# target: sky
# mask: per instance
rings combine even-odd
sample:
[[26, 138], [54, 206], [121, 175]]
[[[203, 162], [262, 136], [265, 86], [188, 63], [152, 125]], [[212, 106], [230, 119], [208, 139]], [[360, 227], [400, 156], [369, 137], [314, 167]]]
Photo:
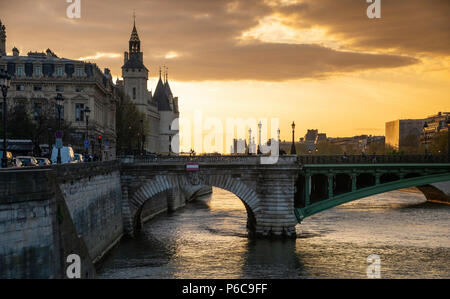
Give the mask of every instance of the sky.
[[96, 62], [100, 68], [109, 68], [115, 78], [120, 78], [124, 51], [128, 51], [128, 42], [133, 26], [133, 10], [136, 15], [136, 24], [144, 54], [144, 62], [150, 71], [149, 89], [155, 89], [159, 73], [159, 67], [165, 65], [169, 70], [169, 79], [174, 95], [179, 97], [180, 112], [183, 117], [191, 118], [200, 111], [204, 117], [256, 119], [279, 119], [282, 139], [291, 140], [291, 122], [296, 122], [296, 139], [305, 135], [307, 129], [317, 129], [331, 137], [361, 135], [384, 135], [385, 122], [406, 118], [423, 118], [441, 111], [450, 111], [450, 0], [381, 0], [381, 19], [369, 19], [366, 13], [369, 4], [364, 0], [138, 0], [81, 0], [81, 18], [68, 19], [66, 11], [70, 4], [63, 0], [0, 0], [0, 19], [7, 28], [7, 53], [17, 46], [23, 56], [27, 51], [45, 51], [48, 47], [60, 57]]

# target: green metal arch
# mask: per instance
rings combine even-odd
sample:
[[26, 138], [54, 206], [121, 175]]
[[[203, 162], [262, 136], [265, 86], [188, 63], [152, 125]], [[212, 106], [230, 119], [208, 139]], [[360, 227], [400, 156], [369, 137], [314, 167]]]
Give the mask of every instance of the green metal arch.
[[299, 223], [305, 218], [340, 205], [374, 195], [396, 190], [405, 188], [418, 186], [440, 182], [446, 181], [450, 181], [450, 172], [443, 173], [400, 180], [359, 189], [355, 191], [342, 194], [307, 206], [303, 208], [298, 208], [294, 210], [297, 219]]

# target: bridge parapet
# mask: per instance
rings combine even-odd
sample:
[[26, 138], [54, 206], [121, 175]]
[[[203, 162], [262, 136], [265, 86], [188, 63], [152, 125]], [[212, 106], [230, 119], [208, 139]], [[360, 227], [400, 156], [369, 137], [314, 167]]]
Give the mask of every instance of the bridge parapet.
[[303, 155], [298, 157], [298, 162], [301, 164], [378, 164], [421, 163], [450, 163], [449, 159], [447, 155]]
[[[179, 164], [188, 163], [211, 164], [232, 164], [255, 165], [262, 165], [261, 161], [262, 155], [256, 155], [252, 156], [246, 155], [231, 155], [209, 156], [158, 156], [125, 156], [119, 157], [120, 162], [126, 164]], [[284, 156], [279, 156], [276, 165], [282, 165], [297, 164], [297, 155], [286, 155]]]

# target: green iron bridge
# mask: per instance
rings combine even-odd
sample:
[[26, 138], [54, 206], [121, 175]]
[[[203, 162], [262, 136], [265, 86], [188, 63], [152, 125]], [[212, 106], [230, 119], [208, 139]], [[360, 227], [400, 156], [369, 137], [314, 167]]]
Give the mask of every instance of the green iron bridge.
[[299, 156], [298, 161], [301, 168], [297, 182], [294, 202], [296, 219], [300, 224], [304, 219], [320, 212], [340, 205], [349, 202], [370, 196], [395, 190], [412, 187], [419, 187], [419, 190], [424, 191], [420, 187], [434, 183], [450, 181], [450, 164], [447, 156], [431, 156], [418, 155], [414, 156]]

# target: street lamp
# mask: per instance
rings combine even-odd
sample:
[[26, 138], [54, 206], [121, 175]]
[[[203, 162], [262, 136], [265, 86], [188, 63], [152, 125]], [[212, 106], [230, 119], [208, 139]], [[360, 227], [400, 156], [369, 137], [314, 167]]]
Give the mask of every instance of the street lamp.
[[262, 127], [262, 123], [260, 120], [258, 124], [259, 134], [258, 145], [257, 154], [262, 154], [261, 148], [262, 144], [262, 140], [261, 142], [262, 136], [261, 137]]
[[[57, 138], [60, 138], [62, 142], [61, 122], [61, 110], [63, 106], [64, 99], [61, 93], [58, 93], [55, 99], [56, 101], [56, 107], [58, 111], [58, 129]], [[56, 142], [55, 141], [55, 145], [57, 145], [58, 151], [57, 160], [57, 164], [61, 164], [61, 152], [60, 150], [61, 144], [56, 144]]]
[[296, 154], [295, 141], [295, 122], [293, 122], [291, 126], [292, 128], [292, 140], [291, 151], [291, 155], [296, 155], [297, 153]]
[[447, 116], [447, 122], [446, 120], [447, 128], [448, 141], [447, 156], [447, 162], [450, 163], [450, 116]]
[[7, 106], [6, 99], [8, 90], [10, 86], [11, 77], [10, 76], [6, 71], [2, 70], [0, 70], [0, 85], [3, 97], [3, 150], [2, 163], [1, 161], [2, 168], [7, 168], [8, 165], [7, 160], [7, 110]]
[[426, 130], [428, 127], [427, 121], [426, 123], [425, 121], [423, 128], [424, 139], [425, 145], [425, 154], [428, 154], [428, 148], [427, 135]]
[[84, 110], [85, 115], [86, 119], [86, 139], [85, 143], [86, 151], [87, 155], [89, 155], [89, 146], [90, 148], [89, 141], [89, 118], [91, 110], [90, 110], [88, 106], [86, 106]]

